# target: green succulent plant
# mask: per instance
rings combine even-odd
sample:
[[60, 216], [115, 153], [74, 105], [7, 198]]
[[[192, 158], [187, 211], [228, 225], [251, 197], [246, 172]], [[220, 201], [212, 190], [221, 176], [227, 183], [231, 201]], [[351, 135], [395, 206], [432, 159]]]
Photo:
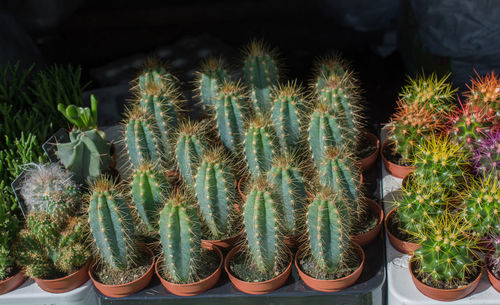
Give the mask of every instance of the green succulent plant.
[[273, 160], [278, 154], [277, 150], [279, 146], [272, 123], [267, 117], [261, 116], [255, 116], [247, 125], [245, 132], [244, 144], [244, 148], [246, 159], [250, 172], [253, 177], [256, 177], [260, 175], [264, 175], [271, 169]]
[[224, 83], [231, 81], [231, 77], [226, 68], [224, 63], [222, 59], [218, 59], [213, 57], [211, 57], [202, 63], [200, 70], [195, 74], [197, 74], [195, 82], [197, 95], [198, 95], [202, 103], [206, 107], [210, 107], [214, 106], [220, 89]]

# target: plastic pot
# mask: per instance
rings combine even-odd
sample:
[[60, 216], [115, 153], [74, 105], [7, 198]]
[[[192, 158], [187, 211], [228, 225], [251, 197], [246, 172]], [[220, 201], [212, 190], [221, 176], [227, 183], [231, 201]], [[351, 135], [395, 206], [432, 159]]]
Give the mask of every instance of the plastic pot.
[[412, 254], [413, 252], [421, 247], [420, 244], [404, 241], [398, 238], [390, 232], [389, 225], [388, 225], [391, 218], [395, 216], [397, 208], [394, 208], [386, 215], [384, 223], [385, 230], [387, 234], [389, 240], [391, 244], [394, 248], [400, 252], [407, 254]]
[[236, 254], [240, 252], [241, 247], [239, 246], [232, 249], [227, 255], [224, 264], [225, 270], [230, 280], [234, 287], [243, 292], [249, 294], [260, 295], [269, 293], [277, 289], [283, 285], [286, 281], [290, 275], [292, 267], [293, 257], [292, 253], [288, 249], [288, 253], [290, 258], [290, 262], [287, 267], [286, 270], [277, 276], [269, 280], [261, 282], [247, 282], [240, 279], [233, 275], [230, 270], [230, 263], [233, 258]]
[[55, 279], [46, 279], [34, 278], [35, 281], [41, 289], [51, 293], [62, 293], [70, 291], [79, 287], [85, 283], [89, 279], [88, 270], [90, 262], [90, 258], [83, 267], [76, 271], [71, 274], [61, 278]]
[[7, 293], [15, 289], [21, 285], [25, 281], [27, 277], [22, 270], [20, 271], [14, 275], [4, 280], [0, 281], [0, 295]]
[[380, 153], [383, 160], [384, 165], [386, 169], [391, 175], [401, 179], [405, 177], [411, 172], [415, 169], [411, 166], [404, 166], [396, 164], [390, 161], [385, 157], [384, 152], [386, 146], [389, 145], [389, 142], [385, 142], [380, 150]]
[[377, 159], [380, 147], [380, 142], [377, 136], [369, 131], [365, 131], [364, 133], [364, 137], [368, 138], [369, 142], [374, 143], [375, 143], [376, 147], [376, 150], [371, 154], [369, 156], [358, 161], [358, 164], [362, 171], [366, 171], [371, 168]]
[[303, 250], [301, 248], [297, 253], [295, 259], [295, 265], [298, 271], [300, 277], [306, 285], [315, 290], [325, 292], [334, 292], [342, 290], [352, 285], [357, 281], [361, 274], [363, 270], [365, 259], [365, 255], [363, 250], [359, 244], [352, 243], [361, 258], [361, 264], [354, 272], [347, 276], [337, 279], [331, 280], [327, 280], [317, 279], [306, 274], [301, 268], [299, 261], [303, 254]]
[[372, 229], [367, 232], [357, 235], [351, 236], [351, 240], [361, 246], [364, 246], [373, 242], [380, 232], [384, 221], [384, 214], [382, 208], [378, 203], [373, 200], [366, 198], [367, 205], [373, 215], [377, 215], [377, 223]]

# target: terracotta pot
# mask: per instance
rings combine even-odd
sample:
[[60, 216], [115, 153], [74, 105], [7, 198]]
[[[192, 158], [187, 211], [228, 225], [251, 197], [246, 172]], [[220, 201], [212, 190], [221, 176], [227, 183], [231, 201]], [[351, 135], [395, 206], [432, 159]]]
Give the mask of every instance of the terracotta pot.
[[420, 244], [404, 241], [398, 238], [394, 235], [393, 235], [389, 229], [389, 224], [388, 226], [390, 220], [396, 213], [396, 208], [394, 208], [386, 215], [384, 223], [385, 230], [389, 239], [390, 242], [393, 247], [400, 252], [407, 254], [412, 254], [413, 252], [421, 247]]
[[489, 264], [489, 256], [486, 256], [486, 268], [489, 280], [494, 289], [500, 292], [500, 279], [499, 279], [490, 271]]
[[250, 294], [258, 295], [265, 294], [269, 293], [277, 289], [283, 285], [289, 277], [291, 273], [293, 259], [293, 255], [288, 249], [288, 253], [290, 257], [290, 262], [287, 267], [286, 270], [274, 278], [266, 281], [260, 282], [247, 282], [239, 279], [230, 272], [230, 263], [234, 256], [240, 251], [241, 247], [239, 246], [232, 249], [227, 255], [224, 264], [225, 270], [229, 277], [233, 285], [239, 290], [245, 293]]
[[153, 253], [147, 246], [140, 247], [147, 252], [152, 258], [152, 262], [148, 270], [139, 278], [133, 281], [126, 283], [118, 285], [106, 285], [99, 282], [92, 275], [96, 264], [91, 265], [88, 273], [91, 279], [95, 286], [103, 295], [116, 298], [123, 297], [130, 295], [139, 291], [146, 287], [149, 283], [154, 273], [155, 262]]
[[408, 175], [408, 174], [414, 170], [414, 167], [408, 166], [404, 166], [396, 164], [390, 161], [385, 157], [384, 152], [385, 147], [390, 143], [386, 142], [385, 142], [380, 150], [380, 153], [383, 160], [384, 165], [386, 169], [391, 175], [396, 177], [399, 178], [403, 178]]
[[236, 244], [241, 240], [245, 230], [241, 230], [240, 232], [232, 236], [225, 239], [215, 240], [207, 240], [203, 239], [201, 240], [203, 248], [204, 247], [211, 248], [212, 245], [214, 245], [221, 249], [226, 250], [232, 247]]
[[415, 277], [413, 270], [413, 264], [412, 262], [414, 257], [410, 258], [409, 269], [413, 281], [416, 287], [420, 292], [426, 296], [439, 301], [453, 301], [461, 299], [469, 295], [476, 289], [479, 284], [482, 273], [482, 269], [478, 276], [470, 283], [466, 286], [454, 289], [447, 289], [435, 288], [427, 285], [423, 283]]
[[19, 271], [19, 272], [12, 276], [7, 278], [7, 279], [0, 281], [0, 295], [7, 293], [15, 289], [21, 285], [25, 281], [27, 277], [24, 273], [23, 271]]
[[162, 284], [164, 288], [173, 294], [181, 296], [192, 296], [200, 294], [212, 288], [217, 283], [220, 278], [222, 272], [223, 256], [221, 251], [217, 246], [202, 244], [202, 248], [211, 249], [217, 253], [219, 257], [220, 261], [218, 266], [216, 270], [208, 277], [197, 282], [185, 284], [178, 284], [170, 282], [166, 280], [161, 276], [159, 271], [160, 265], [163, 261], [162, 257], [158, 258], [155, 267], [155, 272]]
[[76, 271], [71, 274], [61, 278], [55, 279], [46, 279], [34, 278], [35, 281], [41, 289], [51, 293], [62, 293], [70, 291], [79, 287], [85, 283], [89, 279], [88, 270], [90, 262], [90, 258], [83, 267]]
[[376, 135], [368, 131], [364, 131], [364, 137], [368, 138], [369, 142], [377, 144], [376, 145], [376, 150], [371, 154], [369, 156], [358, 161], [358, 165], [361, 169], [362, 171], [366, 171], [371, 168], [377, 159], [380, 147], [380, 142]]
[[355, 235], [350, 237], [352, 241], [356, 243], [361, 246], [364, 246], [371, 243], [379, 234], [381, 230], [384, 219], [384, 214], [382, 208], [378, 203], [373, 200], [366, 198], [367, 205], [373, 215], [377, 215], [377, 223], [372, 229], [367, 232], [361, 234]]
[[303, 253], [301, 248], [297, 253], [295, 259], [295, 265], [298, 271], [300, 277], [306, 285], [315, 290], [325, 292], [334, 292], [342, 290], [352, 285], [357, 281], [361, 274], [363, 270], [365, 258], [364, 252], [360, 245], [352, 243], [361, 258], [361, 263], [359, 267], [352, 273], [348, 276], [337, 279], [331, 280], [325, 280], [317, 279], [306, 274], [301, 268], [299, 261]]

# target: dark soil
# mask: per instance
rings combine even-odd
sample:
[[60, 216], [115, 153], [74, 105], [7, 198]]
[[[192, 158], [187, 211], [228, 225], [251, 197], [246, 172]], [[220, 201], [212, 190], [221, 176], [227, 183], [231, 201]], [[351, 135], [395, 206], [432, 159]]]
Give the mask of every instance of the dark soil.
[[6, 274], [7, 274], [4, 278], [0, 278], [0, 282], [1, 281], [8, 279], [8, 278], [13, 276], [18, 273], [21, 269], [19, 266], [15, 265], [14, 266], [10, 266], [6, 268]]
[[344, 263], [346, 265], [341, 267], [337, 270], [335, 272], [325, 273], [320, 269], [314, 259], [310, 256], [304, 257], [299, 260], [299, 266], [303, 272], [312, 277], [317, 279], [326, 280], [332, 280], [341, 278], [347, 276], [351, 274], [360, 266], [361, 262], [361, 258], [357, 255], [351, 255], [350, 257], [351, 259]]
[[[193, 279], [188, 283], [194, 283], [202, 280], [208, 277], [215, 272], [220, 263], [220, 259], [216, 251], [211, 250], [207, 249], [201, 249], [201, 260], [202, 264], [198, 266], [198, 270], [195, 273]], [[159, 271], [161, 276], [165, 279], [170, 282], [174, 282], [171, 277], [165, 269], [163, 264]]]
[[401, 229], [397, 223], [397, 221], [394, 216], [397, 215], [393, 213], [388, 219], [388, 223], [387, 223], [390, 233], [400, 240], [407, 242], [415, 242], [414, 237], [410, 234]]
[[411, 164], [404, 162], [401, 159], [401, 155], [393, 151], [392, 144], [389, 144], [385, 146], [383, 150], [384, 157], [389, 161], [395, 164], [402, 166], [410, 166]]
[[371, 142], [368, 137], [361, 137], [361, 138], [356, 151], [356, 157], [359, 159], [363, 159], [368, 157], [375, 152], [377, 147], [375, 143]]
[[426, 277], [425, 274], [419, 274], [417, 271], [417, 262], [413, 262], [412, 267], [413, 273], [417, 279], [428, 286], [440, 289], [455, 289], [463, 287], [468, 285], [476, 279], [479, 275], [481, 271], [481, 267], [475, 267], [469, 275], [463, 280], [458, 280], [452, 283], [448, 283], [444, 281], [440, 281], [436, 282], [436, 281], [430, 279], [430, 276]]
[[358, 235], [363, 234], [368, 232], [376, 226], [379, 219], [379, 215], [377, 215], [370, 209], [368, 209], [368, 213], [365, 213], [362, 218], [359, 222], [357, 227], [353, 228], [352, 235]]
[[271, 273], [262, 274], [254, 267], [249, 263], [250, 259], [248, 258], [247, 254], [243, 253], [237, 253], [233, 258], [230, 263], [230, 269], [231, 273], [239, 279], [248, 282], [260, 282], [269, 280], [276, 277], [285, 271], [287, 266], [290, 261], [289, 260], [285, 263], [278, 267], [278, 271]]
[[131, 282], [139, 278], [145, 274], [150, 267], [154, 257], [151, 257], [149, 252], [143, 251], [139, 251], [138, 255], [136, 258], [135, 263], [130, 269], [124, 270], [119, 270], [113, 269], [104, 264], [97, 266], [93, 274], [94, 278], [99, 282], [106, 285], [119, 285]]

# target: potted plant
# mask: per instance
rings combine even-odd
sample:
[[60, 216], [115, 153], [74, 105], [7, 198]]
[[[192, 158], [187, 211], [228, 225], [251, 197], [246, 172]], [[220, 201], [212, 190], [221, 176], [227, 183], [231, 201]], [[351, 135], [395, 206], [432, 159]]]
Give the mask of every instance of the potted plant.
[[139, 291], [148, 285], [153, 275], [154, 263], [153, 252], [143, 244], [138, 244], [136, 239], [134, 223], [131, 211], [118, 188], [108, 177], [101, 176], [93, 183], [89, 197], [88, 214], [88, 219], [93, 241], [99, 255], [98, 259], [90, 266], [89, 275], [97, 289], [103, 294], [110, 297], [123, 297]]
[[478, 285], [482, 274], [482, 264], [480, 259], [474, 251], [476, 247], [476, 240], [467, 238], [465, 233], [471, 228], [464, 224], [460, 215], [452, 215], [448, 211], [438, 217], [424, 219], [429, 222], [429, 226], [418, 233], [421, 247], [414, 252], [409, 264], [409, 269], [414, 283], [418, 290], [428, 297], [441, 301], [453, 301], [463, 298], [473, 292]]
[[492, 235], [490, 241], [491, 245], [493, 249], [493, 251], [487, 254], [485, 258], [486, 260], [486, 268], [488, 273], [488, 277], [493, 287], [499, 292], [500, 292], [500, 235]]
[[176, 189], [167, 200], [160, 214], [159, 226], [161, 243], [164, 254], [158, 259], [155, 267], [156, 273], [165, 288], [173, 294], [184, 296], [190, 296], [199, 294], [213, 287], [219, 279], [222, 272], [223, 257], [220, 250], [212, 244], [202, 244], [201, 240], [202, 230], [196, 204], [195, 197], [187, 191]]
[[326, 292], [340, 291], [354, 284], [362, 273], [365, 257], [362, 248], [358, 245], [350, 241], [349, 234], [351, 230], [351, 226], [348, 207], [341, 192], [337, 193], [330, 189], [323, 188], [315, 195], [307, 209], [305, 217], [307, 236], [307, 240], [299, 249], [295, 258], [295, 264], [300, 276], [304, 283], [313, 289]]
[[225, 269], [231, 281], [236, 288], [246, 293], [253, 294], [266, 294], [282, 286], [290, 275], [293, 256], [284, 243], [284, 237], [282, 225], [283, 212], [281, 199], [264, 175], [253, 179], [246, 196], [246, 200], [243, 209], [243, 220], [245, 231], [245, 243], [232, 249], [227, 255], [225, 261]]

